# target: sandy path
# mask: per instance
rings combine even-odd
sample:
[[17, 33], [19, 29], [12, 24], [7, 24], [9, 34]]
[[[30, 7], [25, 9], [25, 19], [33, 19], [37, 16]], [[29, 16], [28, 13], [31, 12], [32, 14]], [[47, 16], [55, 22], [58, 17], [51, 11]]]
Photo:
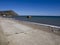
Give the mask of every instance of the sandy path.
[[3, 33], [2, 29], [0, 24], [0, 45], [8, 45], [8, 41], [5, 35], [4, 36], [4, 31]]
[[0, 23], [1, 26], [5, 34], [6, 35], [9, 42], [9, 45], [60, 45], [60, 36], [50, 33], [40, 30], [32, 28], [22, 24], [17, 23], [11, 20], [2, 19]]

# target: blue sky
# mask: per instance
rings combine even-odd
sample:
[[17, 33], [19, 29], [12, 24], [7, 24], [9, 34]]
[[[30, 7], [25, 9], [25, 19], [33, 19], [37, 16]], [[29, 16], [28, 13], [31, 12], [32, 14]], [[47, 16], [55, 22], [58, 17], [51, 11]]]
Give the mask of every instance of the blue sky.
[[46, 16], [44, 15], [51, 16], [60, 16], [60, 0], [0, 0], [0, 10], [13, 10], [19, 14], [20, 15], [35, 15], [38, 16], [36, 15], [41, 16]]

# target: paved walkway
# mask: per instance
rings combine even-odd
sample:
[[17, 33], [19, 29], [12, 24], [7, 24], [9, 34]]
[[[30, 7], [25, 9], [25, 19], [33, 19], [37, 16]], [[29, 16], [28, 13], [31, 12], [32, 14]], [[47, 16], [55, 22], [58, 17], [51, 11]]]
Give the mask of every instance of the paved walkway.
[[12, 20], [7, 20], [9, 19], [5, 20], [7, 19], [0, 19], [0, 24], [3, 30], [5, 35], [6, 35], [9, 42], [9, 44], [7, 45], [60, 45], [60, 36], [50, 33], [40, 30], [29, 27], [26, 25], [20, 24]]

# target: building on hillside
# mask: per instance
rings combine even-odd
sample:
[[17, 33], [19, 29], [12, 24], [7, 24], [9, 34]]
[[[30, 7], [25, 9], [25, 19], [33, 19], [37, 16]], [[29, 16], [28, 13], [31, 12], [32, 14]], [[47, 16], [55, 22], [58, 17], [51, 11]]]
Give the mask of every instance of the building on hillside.
[[0, 16], [3, 16], [6, 17], [4, 16], [9, 17], [14, 16], [18, 16], [18, 14], [12, 10], [8, 10], [6, 11], [0, 11]]

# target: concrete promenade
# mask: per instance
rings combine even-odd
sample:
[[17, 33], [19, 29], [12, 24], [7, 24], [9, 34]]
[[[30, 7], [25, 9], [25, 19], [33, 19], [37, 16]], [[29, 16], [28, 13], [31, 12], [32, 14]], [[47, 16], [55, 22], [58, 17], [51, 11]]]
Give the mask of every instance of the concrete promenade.
[[[3, 42], [4, 40], [0, 40], [1, 43], [5, 43], [0, 45], [5, 45], [6, 44], [6, 45], [60, 45], [60, 36], [52, 33], [50, 33], [39, 29], [34, 28], [27, 25], [25, 25], [23, 23], [19, 23], [14, 20], [10, 20], [10, 19], [4, 19], [4, 18], [0, 18], [0, 29], [3, 33], [0, 32], [0, 34], [3, 34], [4, 33], [5, 36], [7, 41]], [[3, 38], [1, 38], [1, 35], [0, 36], [1, 39], [3, 39]], [[7, 42], [8, 44], [6, 44]], [[3, 35], [2, 35], [3, 36]], [[4, 38], [5, 39], [5, 38]]]

